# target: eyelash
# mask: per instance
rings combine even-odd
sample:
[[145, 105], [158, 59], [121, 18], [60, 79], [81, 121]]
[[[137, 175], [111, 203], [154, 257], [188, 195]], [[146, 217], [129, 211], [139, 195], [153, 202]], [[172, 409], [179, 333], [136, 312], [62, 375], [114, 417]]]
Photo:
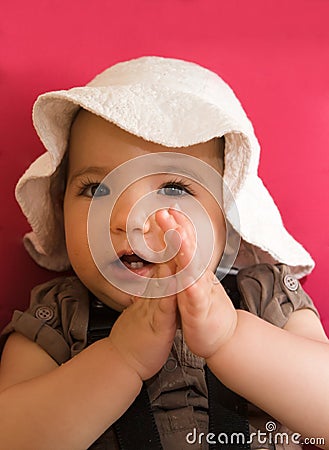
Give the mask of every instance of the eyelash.
[[[99, 181], [93, 180], [87, 177], [85, 179], [81, 179], [77, 188], [78, 190], [78, 196], [85, 196], [91, 198], [94, 196], [92, 195], [86, 195], [86, 192], [88, 188], [91, 188], [95, 186], [97, 190], [97, 188], [102, 184]], [[105, 185], [104, 186], [108, 189]]]
[[[166, 182], [161, 185], [158, 189], [158, 191], [162, 189], [169, 188], [176, 189], [184, 191], [188, 194], [194, 196], [196, 195], [195, 191], [192, 189], [191, 184], [187, 182], [182, 179], [174, 179]], [[77, 186], [78, 192], [78, 196], [82, 196], [93, 197], [93, 195], [86, 195], [86, 190], [94, 186], [97, 188], [102, 184], [100, 182], [87, 177], [87, 178], [80, 180], [78, 187]]]
[[170, 181], [166, 182], [161, 185], [159, 189], [170, 188], [184, 190], [186, 193], [191, 195], [194, 196], [196, 195], [195, 191], [192, 189], [191, 184], [187, 182], [182, 179], [177, 179], [177, 178]]

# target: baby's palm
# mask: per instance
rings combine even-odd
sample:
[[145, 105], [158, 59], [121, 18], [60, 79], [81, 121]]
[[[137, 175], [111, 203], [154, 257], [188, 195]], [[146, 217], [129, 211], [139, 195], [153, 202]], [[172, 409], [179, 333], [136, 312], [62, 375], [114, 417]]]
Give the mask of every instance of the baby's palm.
[[110, 339], [129, 365], [134, 368], [139, 375], [143, 380], [148, 379], [158, 372], [166, 361], [170, 352], [173, 342], [177, 327], [177, 304], [176, 295], [159, 299], [151, 298], [139, 298], [134, 300], [134, 303], [124, 310], [115, 324], [110, 335]]

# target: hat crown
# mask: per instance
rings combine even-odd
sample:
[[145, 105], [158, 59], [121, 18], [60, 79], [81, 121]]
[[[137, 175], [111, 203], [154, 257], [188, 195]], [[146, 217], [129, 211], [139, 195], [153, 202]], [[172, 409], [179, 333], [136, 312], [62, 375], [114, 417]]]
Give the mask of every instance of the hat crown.
[[217, 106], [222, 104], [225, 109], [225, 104], [229, 104], [232, 112], [232, 116], [239, 119], [243, 124], [245, 128], [250, 129], [251, 125], [239, 101], [230, 87], [225, 81], [216, 74], [204, 67], [192, 62], [172, 58], [168, 58], [153, 56], [147, 56], [127, 61], [118, 63], [106, 69], [89, 82], [86, 86], [93, 87], [98, 87], [133, 86], [142, 85], [143, 88], [161, 90], [191, 94]]
[[225, 84], [218, 75], [203, 67], [195, 63], [172, 58], [166, 58], [154, 56], [145, 56], [128, 61], [120, 62], [106, 69], [90, 81], [86, 86], [95, 87], [101, 87], [117, 85], [147, 84], [150, 85], [154, 84], [167, 86], [172, 84], [183, 89], [195, 92], [196, 85], [203, 79], [207, 84], [211, 82], [214, 86], [219, 82]]

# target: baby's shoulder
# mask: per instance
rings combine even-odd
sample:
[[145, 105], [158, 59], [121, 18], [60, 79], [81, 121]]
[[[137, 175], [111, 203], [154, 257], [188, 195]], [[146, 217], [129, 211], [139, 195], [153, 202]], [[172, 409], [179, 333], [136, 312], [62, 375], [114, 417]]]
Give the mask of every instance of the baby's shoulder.
[[74, 314], [83, 310], [88, 310], [89, 306], [89, 291], [76, 276], [67, 276], [53, 279], [47, 282], [41, 284], [33, 288], [31, 292], [30, 305], [27, 311], [38, 319], [45, 320], [49, 326], [61, 322], [66, 322]]
[[311, 299], [304, 290], [300, 282], [291, 272], [289, 266], [282, 264], [274, 264], [262, 263], [241, 269], [237, 275], [237, 285], [241, 295], [241, 307], [277, 326], [284, 327], [293, 312], [302, 309], [310, 309], [319, 315]]
[[67, 277], [60, 277], [39, 285], [32, 289], [31, 293], [30, 304], [26, 311], [15, 311], [11, 321], [2, 332], [0, 345], [4, 343], [9, 334], [15, 331], [37, 343], [59, 364], [63, 363], [85, 348], [87, 344], [87, 334], [89, 315], [89, 292], [77, 277], [73, 276]]

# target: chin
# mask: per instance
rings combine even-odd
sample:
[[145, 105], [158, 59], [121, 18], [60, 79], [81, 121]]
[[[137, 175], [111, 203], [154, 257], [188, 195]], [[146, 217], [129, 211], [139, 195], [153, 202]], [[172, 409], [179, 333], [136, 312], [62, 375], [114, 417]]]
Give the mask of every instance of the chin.
[[108, 282], [104, 282], [108, 285], [101, 290], [96, 288], [92, 291], [97, 298], [105, 304], [110, 307], [119, 312], [123, 311], [127, 307], [132, 303], [129, 296], [127, 293], [123, 292], [112, 286]]

